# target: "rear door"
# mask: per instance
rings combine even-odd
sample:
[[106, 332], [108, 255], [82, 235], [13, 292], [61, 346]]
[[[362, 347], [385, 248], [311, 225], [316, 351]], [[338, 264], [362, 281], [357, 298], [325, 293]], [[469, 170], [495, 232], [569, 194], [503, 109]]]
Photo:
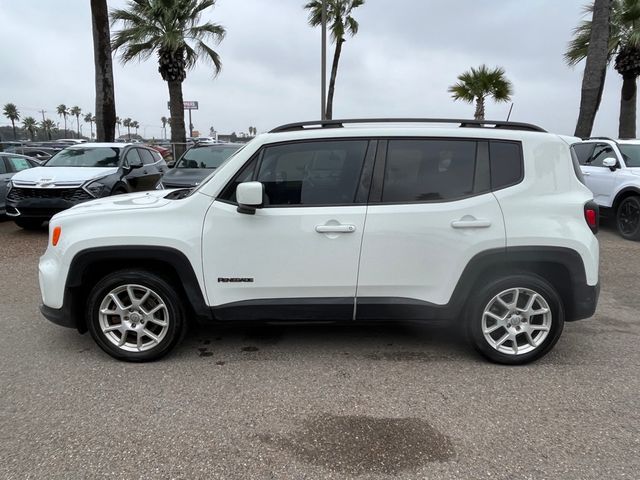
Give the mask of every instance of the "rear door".
[[[447, 305], [465, 267], [474, 256], [485, 250], [505, 248], [505, 229], [500, 207], [490, 188], [489, 142], [476, 140], [417, 138], [382, 141], [375, 167], [361, 255], [357, 292], [357, 318], [361, 320], [427, 318], [433, 313], [433, 307]], [[509, 142], [514, 162], [521, 162], [521, 145]]]
[[143, 163], [143, 180], [144, 188], [148, 190], [155, 189], [162, 176], [162, 173], [159, 168], [159, 162], [148, 149], [141, 148], [137, 149]]

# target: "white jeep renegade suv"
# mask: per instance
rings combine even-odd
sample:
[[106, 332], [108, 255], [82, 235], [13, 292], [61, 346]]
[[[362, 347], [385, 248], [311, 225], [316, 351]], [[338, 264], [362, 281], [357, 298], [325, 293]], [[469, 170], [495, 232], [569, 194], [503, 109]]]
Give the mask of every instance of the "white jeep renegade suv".
[[560, 337], [564, 322], [592, 316], [598, 299], [598, 209], [580, 178], [567, 142], [532, 125], [501, 122], [384, 119], [308, 122], [281, 126], [255, 139], [232, 157], [195, 190], [156, 191], [95, 200], [60, 213], [51, 219], [49, 245], [38, 266], [45, 317], [56, 323], [90, 333], [101, 348], [117, 359], [140, 361], [156, 359], [170, 351], [181, 338], [188, 322], [300, 321], [370, 322], [387, 321], [454, 321], [484, 356], [501, 364], [527, 363], [547, 353]]
[[590, 139], [574, 144], [572, 148], [578, 158], [586, 185], [592, 190], [595, 200], [604, 211], [611, 211], [615, 218], [618, 231], [625, 238], [632, 240], [640, 240], [640, 140], [614, 140], [610, 138], [601, 137]]

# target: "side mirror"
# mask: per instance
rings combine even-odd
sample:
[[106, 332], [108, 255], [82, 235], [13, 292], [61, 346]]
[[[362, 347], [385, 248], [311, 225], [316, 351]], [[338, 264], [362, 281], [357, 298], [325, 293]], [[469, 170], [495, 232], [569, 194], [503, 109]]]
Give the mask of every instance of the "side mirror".
[[612, 157], [608, 157], [604, 159], [602, 164], [604, 167], [608, 167], [611, 171], [614, 171], [617, 167], [618, 163], [616, 159]]
[[255, 214], [255, 210], [263, 205], [264, 191], [264, 185], [260, 182], [245, 182], [239, 184], [236, 189], [236, 197], [238, 204], [237, 210], [239, 213], [250, 214]]

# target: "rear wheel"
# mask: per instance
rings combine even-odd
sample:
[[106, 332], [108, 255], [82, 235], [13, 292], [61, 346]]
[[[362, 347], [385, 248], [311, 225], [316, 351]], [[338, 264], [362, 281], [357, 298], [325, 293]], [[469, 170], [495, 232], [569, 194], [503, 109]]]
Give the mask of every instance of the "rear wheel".
[[125, 361], [139, 362], [155, 360], [167, 354], [180, 340], [184, 332], [184, 316], [181, 300], [173, 288], [162, 278], [150, 272], [139, 270], [126, 270], [110, 274], [97, 283], [90, 293], [86, 314], [88, 329], [96, 342], [103, 350], [113, 357]]
[[44, 221], [43, 219], [21, 218], [16, 218], [14, 221], [17, 226], [26, 230], [37, 230], [41, 228]]
[[469, 308], [468, 326], [470, 339], [477, 350], [484, 356], [494, 362], [513, 365], [523, 364], [536, 360], [549, 352], [558, 340], [562, 332], [564, 324], [564, 314], [560, 297], [554, 287], [545, 280], [535, 275], [523, 274], [509, 276], [489, 283], [483, 287], [472, 297]]
[[619, 233], [625, 238], [631, 240], [640, 240], [640, 196], [630, 196], [622, 200], [618, 207], [616, 214], [616, 223]]

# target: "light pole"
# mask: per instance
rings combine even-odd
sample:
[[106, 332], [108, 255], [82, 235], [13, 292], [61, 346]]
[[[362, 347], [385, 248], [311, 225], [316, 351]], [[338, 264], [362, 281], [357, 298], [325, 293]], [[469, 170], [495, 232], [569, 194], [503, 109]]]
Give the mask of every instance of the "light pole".
[[327, 20], [327, 6], [326, 4], [327, 0], [322, 0], [322, 4], [321, 27], [322, 31], [321, 62], [321, 120], [326, 120], [326, 52]]

